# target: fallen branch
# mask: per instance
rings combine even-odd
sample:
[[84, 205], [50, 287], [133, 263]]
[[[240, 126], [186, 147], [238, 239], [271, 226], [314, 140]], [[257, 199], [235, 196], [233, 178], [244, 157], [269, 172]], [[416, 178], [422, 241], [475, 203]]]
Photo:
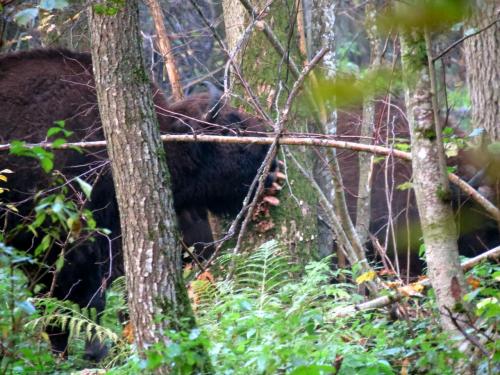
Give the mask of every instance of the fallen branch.
[[[290, 137], [286, 136], [279, 137], [278, 143], [281, 145], [290, 145], [340, 148], [372, 153], [378, 155], [387, 156], [391, 155], [404, 160], [412, 160], [409, 153], [380, 146], [361, 144], [354, 142], [334, 140], [330, 136], [326, 136], [321, 134], [309, 134], [305, 137], [299, 136]], [[272, 133], [268, 133], [262, 136], [234, 136], [185, 134], [167, 135], [161, 135], [162, 142], [207, 142], [231, 144], [250, 144], [271, 145], [275, 139]], [[106, 147], [106, 141], [92, 141], [88, 142], [73, 142], [60, 145], [56, 147], [50, 142], [32, 143], [24, 145], [29, 148], [36, 147], [40, 147], [44, 149], [61, 149], [80, 148], [87, 149]], [[7, 151], [11, 149], [11, 144], [0, 144], [0, 151]]]
[[[373, 145], [362, 144], [354, 142], [334, 140], [327, 136], [319, 135], [315, 138], [314, 135], [308, 134], [307, 137], [280, 137], [276, 142], [281, 145], [295, 145], [321, 147], [328, 147], [353, 150], [354, 151], [367, 152], [383, 156], [393, 156], [405, 160], [411, 160], [410, 153], [379, 146]], [[251, 144], [272, 145], [275, 141], [275, 137], [259, 136], [244, 137], [234, 136], [206, 135], [199, 135], [184, 134], [180, 135], [161, 135], [162, 142], [213, 142], [231, 144]], [[482, 207], [496, 220], [500, 222], [500, 210], [466, 182], [455, 174], [449, 173], [448, 176], [449, 180], [455, 184], [472, 199]], [[53, 143], [47, 142], [32, 144], [26, 144], [25, 146], [30, 148], [35, 147], [40, 147], [46, 149], [51, 149], [55, 148], [59, 149], [82, 148], [98, 148], [107, 146], [105, 141], [95, 141], [91, 142], [76, 142], [68, 143], [54, 147]], [[0, 152], [10, 150], [11, 144], [0, 144]]]
[[[328, 318], [330, 320], [341, 317], [349, 316], [354, 314], [359, 311], [364, 311], [387, 306], [399, 301], [408, 295], [408, 285], [397, 289], [395, 292], [390, 295], [379, 297], [370, 301], [369, 301], [355, 305], [346, 306], [334, 310]], [[496, 261], [500, 258], [500, 246], [498, 246], [482, 254], [467, 260], [462, 263], [461, 266], [464, 271], [470, 270], [474, 266], [487, 259], [489, 260]], [[414, 285], [425, 288], [431, 287], [430, 280], [427, 278], [412, 285]], [[418, 287], [414, 289], [419, 289]]]

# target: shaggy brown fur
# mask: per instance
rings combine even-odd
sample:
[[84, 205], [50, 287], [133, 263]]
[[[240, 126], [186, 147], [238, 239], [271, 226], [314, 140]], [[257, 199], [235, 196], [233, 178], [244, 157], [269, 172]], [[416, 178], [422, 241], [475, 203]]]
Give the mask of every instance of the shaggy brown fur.
[[[73, 132], [68, 141], [86, 141], [103, 140], [94, 85], [90, 55], [62, 50], [37, 50], [7, 55], [0, 57], [0, 143], [22, 140], [35, 143], [46, 140], [47, 131], [56, 121], [65, 120], [65, 128]], [[190, 246], [201, 242], [205, 243], [213, 241], [206, 214], [207, 209], [218, 214], [237, 212], [267, 151], [267, 146], [197, 143], [169, 143], [164, 147], [171, 176], [174, 204], [185, 241]], [[108, 284], [121, 272], [121, 251], [119, 217], [110, 170], [105, 149], [94, 149], [81, 153], [73, 150], [55, 151], [55, 169], [62, 174], [73, 192], [80, 190], [73, 177], [79, 176], [93, 185], [92, 199], [85, 206], [93, 211], [97, 226], [110, 229], [114, 258], [109, 275], [109, 240], [99, 235], [92, 242], [83, 237], [67, 248], [64, 266], [58, 274], [53, 296], [74, 301], [82, 307], [91, 306], [102, 312], [104, 305], [104, 294], [100, 288], [103, 282]], [[153, 94], [161, 132], [171, 134], [255, 134], [266, 131], [260, 120], [229, 106], [219, 106], [217, 113], [209, 112], [217, 99], [208, 93], [193, 95], [177, 103], [168, 103], [162, 93], [152, 84]], [[7, 243], [21, 250], [34, 249], [44, 234], [42, 228], [35, 238], [28, 230], [17, 232], [10, 231], [27, 218], [33, 217], [34, 194], [53, 186], [53, 176], [42, 172], [37, 159], [13, 156], [0, 152], [0, 166], [15, 171], [9, 176], [8, 191], [2, 197], [2, 201], [16, 204], [20, 214], [3, 210], [2, 219], [7, 219]], [[55, 351], [65, 351], [68, 333], [54, 332], [52, 340]], [[30, 270], [29, 275], [37, 274], [40, 282], [48, 288], [52, 281], [52, 274], [43, 269], [41, 273]], [[51, 268], [60, 252], [59, 246], [53, 246], [45, 260]], [[198, 244], [196, 250], [199, 254], [205, 246]], [[208, 246], [208, 252], [201, 256], [208, 257], [212, 248]]]
[[[420, 275], [425, 264], [419, 259], [419, 247], [423, 242], [418, 213], [413, 190], [397, 188], [403, 184], [411, 181], [412, 174], [411, 163], [395, 158], [385, 158], [374, 165], [372, 176], [372, 204], [370, 222], [370, 232], [382, 243], [387, 243], [388, 254], [393, 264], [399, 263], [401, 274], [406, 274], [408, 265], [411, 276]], [[500, 236], [497, 223], [469, 197], [464, 195], [457, 187], [451, 185], [452, 194], [451, 202], [454, 207], [459, 235], [458, 242], [460, 255], [474, 256], [499, 244]], [[485, 167], [484, 175], [471, 181], [473, 186], [482, 192], [487, 191], [490, 199], [496, 204], [500, 203], [500, 159], [480, 150], [461, 150], [458, 156], [448, 160], [448, 166], [458, 166], [458, 174], [466, 180], [470, 179]], [[374, 139], [376, 144], [387, 145], [387, 139], [394, 139], [393, 146], [398, 143], [409, 142], [408, 124], [403, 114], [405, 110], [400, 103], [394, 103], [390, 106], [380, 101], [376, 105]], [[346, 198], [351, 217], [355, 220], [358, 191], [358, 153], [347, 150], [338, 150], [338, 157], [345, 188]], [[338, 119], [338, 134], [350, 141], [358, 141], [361, 124], [361, 111], [341, 112]], [[394, 235], [386, 231], [391, 225]]]

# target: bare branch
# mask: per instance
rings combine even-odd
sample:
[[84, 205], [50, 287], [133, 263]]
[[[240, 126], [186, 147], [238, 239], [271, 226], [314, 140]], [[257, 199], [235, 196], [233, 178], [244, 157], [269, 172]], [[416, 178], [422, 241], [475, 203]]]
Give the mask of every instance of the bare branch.
[[[201, 9], [195, 0], [190, 0], [190, 2], [200, 17], [206, 25], [211, 31], [215, 39], [221, 48], [227, 56], [230, 64], [233, 67], [235, 75], [240, 81], [246, 93], [250, 99], [250, 102], [257, 112], [261, 116], [268, 122], [272, 122], [269, 116], [259, 103], [257, 97], [248, 83], [243, 77], [240, 68], [239, 64], [235, 60], [235, 53], [230, 53], [222, 39], [214, 27], [206, 17]], [[247, 29], [243, 38], [247, 38], [255, 26], [255, 22], [253, 22]]]
[[289, 64], [289, 66], [294, 77], [297, 78], [301, 76], [300, 70], [298, 66], [292, 59], [286, 51], [279, 39], [274, 33], [267, 23], [261, 19], [260, 15], [262, 12], [259, 13], [253, 8], [251, 3], [247, 0], [240, 0], [241, 3], [245, 8], [252, 18], [259, 21], [259, 25], [262, 29], [263, 32], [273, 47], [276, 51], [281, 57], [285, 57]]
[[483, 32], [495, 25], [496, 23], [500, 22], [500, 19], [496, 19], [487, 25], [483, 28], [471, 34], [465, 36], [461, 38], [453, 43], [443, 51], [436, 56], [432, 59], [432, 63], [440, 59], [445, 55], [448, 53], [457, 46], [462, 43], [466, 40]]
[[[254, 187], [258, 178], [258, 183], [253, 200], [248, 207], [245, 218], [242, 224], [236, 245], [233, 251], [234, 255], [239, 251], [249, 222], [250, 222], [251, 216], [257, 203], [258, 197], [262, 194], [266, 177], [269, 172], [272, 161], [276, 153], [277, 148], [279, 144], [279, 139], [283, 131], [284, 125], [288, 121], [288, 117], [293, 101], [297, 95], [306, 77], [319, 62], [328, 51], [328, 48], [322, 48], [304, 69], [294, 84], [282, 111], [278, 122], [275, 128], [276, 133], [273, 141], [264, 160], [257, 176], [254, 180], [245, 200], [246, 201], [250, 199]], [[228, 278], [231, 277], [234, 267], [234, 257], [228, 273]], [[244, 208], [246, 205], [244, 202]]]
[[463, 324], [460, 324], [459, 319], [447, 306], [444, 306], [445, 310], [453, 324], [457, 329], [465, 338], [468, 341], [478, 348], [481, 352], [484, 355], [489, 358], [491, 358], [491, 354], [487, 351], [485, 347], [481, 344], [477, 338], [471, 335], [464, 329]]
[[[279, 139], [264, 136], [260, 137], [256, 136], [248, 137], [231, 136], [209, 135], [199, 135], [184, 134], [180, 135], [161, 135], [162, 142], [213, 142], [231, 144], [252, 144], [271, 145], [275, 142], [280, 145], [294, 145], [348, 149], [354, 151], [367, 152], [383, 156], [393, 156], [405, 160], [411, 160], [411, 156], [409, 153], [380, 146], [362, 144], [353, 142], [334, 140], [331, 136], [327, 136], [319, 134], [315, 135], [307, 134], [307, 137], [279, 137]], [[500, 210], [487, 199], [465, 181], [458, 176], [452, 173], [448, 173], [449, 180], [457, 186], [495, 219], [500, 222]], [[57, 149], [84, 148], [99, 148], [107, 146], [105, 141], [94, 141], [92, 142], [76, 142], [68, 143], [58, 146]], [[33, 144], [26, 144], [25, 147], [33, 147], [37, 146], [47, 149], [55, 148], [51, 142]], [[11, 144], [0, 144], [0, 152], [10, 150]]]

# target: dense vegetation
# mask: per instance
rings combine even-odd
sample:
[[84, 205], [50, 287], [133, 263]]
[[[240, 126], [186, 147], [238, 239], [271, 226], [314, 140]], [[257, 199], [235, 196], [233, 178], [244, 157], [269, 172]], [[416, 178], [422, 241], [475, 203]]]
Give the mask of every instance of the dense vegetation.
[[[97, 334], [111, 345], [110, 354], [98, 368], [109, 370], [111, 374], [135, 374], [145, 370], [152, 371], [162, 362], [174, 363], [175, 373], [188, 374], [197, 360], [197, 352], [191, 350], [200, 342], [206, 345], [217, 373], [224, 374], [327, 374], [335, 372], [339, 374], [454, 374], [453, 365], [470, 359], [455, 345], [453, 339], [440, 332], [431, 291], [420, 297], [407, 298], [399, 307], [400, 311], [362, 311], [351, 316], [337, 317], [338, 308], [363, 301], [356, 285], [334, 281], [339, 279], [350, 280], [350, 271], [332, 271], [329, 266], [330, 259], [310, 263], [303, 267], [287, 256], [277, 242], [271, 241], [262, 246], [252, 254], [239, 259], [234, 279], [213, 281], [212, 277], [204, 277], [190, 283], [191, 294], [200, 327], [188, 333], [168, 332], [171, 344], [150, 349], [147, 360], [140, 360], [129, 341], [131, 334], [116, 322], [117, 313], [126, 311], [124, 278], [116, 280], [109, 293], [102, 325], [96, 327], [91, 319], [92, 313], [52, 299], [32, 298], [25, 290], [26, 279], [17, 266], [26, 256], [2, 245], [1, 251], [0, 306], [2, 345], [1, 373], [63, 373], [93, 365], [82, 360], [83, 341], [90, 334]], [[465, 299], [474, 306], [477, 333], [490, 357], [482, 356], [473, 359], [479, 373], [494, 373], [500, 364], [495, 327], [499, 325], [498, 290], [500, 267], [484, 263], [474, 268], [468, 276], [475, 288]], [[48, 340], [41, 328], [54, 320], [70, 325], [72, 334], [70, 356], [66, 362], [50, 355]], [[222, 257], [219, 267], [226, 267], [228, 258]]]
[[[500, 374], [500, 278], [497, 207], [500, 202], [500, 150], [498, 109], [489, 107], [497, 83], [491, 66], [480, 67], [485, 47], [500, 30], [499, 19], [481, 21], [479, 9], [495, 3], [490, 0], [475, 0], [477, 13], [468, 14], [468, 1], [411, 2], [415, 8], [389, 7], [394, 2], [342, 0], [220, 1], [161, 3], [173, 45], [178, 66], [186, 91], [207, 78], [226, 83], [238, 65], [244, 78], [231, 83], [232, 102], [250, 112], [268, 116], [275, 129], [310, 140], [335, 140], [334, 131], [346, 140], [389, 149], [389, 153], [362, 153], [324, 148], [281, 146], [275, 168], [287, 174], [273, 192], [281, 194], [256, 202], [256, 211], [246, 213], [250, 222], [244, 242], [233, 233], [208, 268], [204, 258], [184, 267], [179, 291], [186, 286], [197, 323], [185, 316], [155, 316], [156, 321], [173, 321], [172, 328], [156, 333], [162, 342], [142, 348], [132, 327], [126, 275], [92, 293], [105, 293], [106, 307], [98, 318], [96, 310], [51, 297], [59, 273], [68, 261], [64, 249], [97, 233], [108, 237], [110, 228], [100, 228], [86, 204], [94, 188], [82, 177], [71, 186], [56, 167], [58, 150], [73, 134], [60, 119], [45, 134], [54, 149], [12, 140], [1, 152], [35, 161], [54, 189], [34, 195], [33, 216], [7, 232], [7, 216], [19, 213], [16, 203], [5, 200], [13, 175], [27, 172], [0, 166], [0, 374], [132, 374], [170, 371], [174, 374], [201, 373], [207, 352], [214, 374], [344, 374]], [[52, 0], [19, 2], [8, 0], [0, 4], [0, 52], [12, 52], [41, 46], [65, 46], [77, 50], [91, 50], [85, 8], [74, 1]], [[420, 136], [427, 144], [420, 156], [442, 147], [449, 164], [412, 166], [414, 172], [443, 169], [440, 179], [453, 172], [471, 183], [473, 192], [438, 184], [433, 197], [448, 210], [452, 231], [446, 231], [445, 220], [431, 220], [431, 237], [420, 226], [413, 190], [433, 177], [418, 177], [400, 166], [420, 145], [412, 141]], [[170, 90], [155, 38], [153, 21], [146, 11], [150, 0], [141, 9], [141, 31], [151, 73], [159, 87]], [[68, 357], [53, 355], [47, 328], [56, 326], [69, 331]], [[373, 173], [381, 184], [373, 183], [372, 211], [386, 205], [380, 212], [362, 211], [360, 177], [363, 173], [369, 182]], [[471, 256], [495, 246], [495, 254], [466, 268], [465, 279], [458, 264], [458, 250]], [[104, 342], [109, 354], [98, 364], [85, 358], [88, 342]], [[116, 17], [126, 0], [111, 0], [93, 8], [98, 16]], [[29, 233], [36, 245], [29, 250], [12, 248], [8, 240], [20, 233]], [[248, 27], [245, 31], [229, 23], [241, 2], [255, 7], [250, 18], [245, 10], [240, 21]], [[352, 208], [342, 212], [342, 198], [358, 207], [357, 220], [366, 217], [372, 233], [348, 218]], [[224, 218], [209, 227], [221, 239], [230, 225]], [[444, 238], [451, 238], [451, 252], [445, 253], [445, 246], [430, 248]], [[39, 274], [54, 275], [52, 285], [41, 285]], [[197, 257], [193, 246], [184, 253], [184, 263]], [[142, 70], [134, 70], [134, 77], [144, 83], [147, 77]], [[306, 69], [317, 52], [319, 57], [312, 73]], [[470, 193], [487, 202], [482, 206], [470, 198]], [[336, 191], [331, 181], [344, 174]], [[235, 66], [226, 65], [228, 48]], [[358, 126], [372, 126], [364, 137]], [[414, 124], [427, 119], [427, 130]], [[443, 303], [443, 296], [454, 298], [453, 304]], [[485, 82], [484, 73], [491, 73], [491, 82]], [[367, 307], [366, 301], [385, 300]], [[449, 279], [438, 279], [436, 274], [445, 274]], [[395, 206], [404, 195], [404, 206]], [[336, 171], [337, 157], [342, 171]], [[364, 156], [367, 168], [360, 167]]]

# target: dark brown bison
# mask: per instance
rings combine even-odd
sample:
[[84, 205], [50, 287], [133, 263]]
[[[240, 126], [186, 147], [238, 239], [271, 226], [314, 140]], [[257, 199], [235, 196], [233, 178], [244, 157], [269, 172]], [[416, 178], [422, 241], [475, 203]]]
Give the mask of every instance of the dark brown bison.
[[[373, 236], [369, 240], [368, 246], [386, 266], [393, 265], [401, 275], [410, 275], [415, 276], [421, 273], [424, 264], [419, 258], [419, 249], [423, 241], [415, 198], [410, 184], [412, 176], [411, 163], [392, 157], [376, 159], [372, 173], [372, 183], [370, 223], [370, 232]], [[455, 217], [459, 234], [458, 243], [461, 256], [475, 256], [499, 244], [500, 238], [498, 223], [492, 218], [468, 196], [464, 195], [457, 187], [451, 185], [451, 203], [455, 210]], [[456, 168], [456, 173], [498, 205], [500, 201], [500, 160], [492, 154], [477, 149], [459, 150], [457, 156], [449, 158], [448, 165]], [[404, 108], [398, 101], [390, 103], [379, 100], [376, 104], [375, 125], [372, 136], [375, 144], [391, 146], [397, 148], [409, 143], [409, 130]], [[345, 189], [347, 203], [351, 216], [355, 220], [358, 195], [358, 153], [348, 150], [338, 150], [338, 156]], [[344, 140], [355, 141], [359, 139], [361, 120], [360, 111], [340, 111], [338, 121], [338, 133]], [[383, 256], [381, 248], [387, 248], [387, 254]], [[455, 130], [458, 135], [463, 136], [462, 132]]]
[[[54, 172], [50, 174], [44, 172], [35, 158], [11, 155], [7, 152], [0, 152], [0, 170], [6, 168], [13, 171], [6, 186], [9, 190], [2, 195], [1, 200], [15, 205], [17, 212], [1, 205], [1, 219], [7, 244], [21, 250], [34, 251], [51, 227], [49, 220], [34, 232], [22, 225], [33, 220], [36, 199], [64, 187], [74, 199], [80, 190], [75, 180], [78, 176], [93, 186], [91, 198], [84, 203], [84, 208], [91, 210], [98, 227], [110, 230], [110, 236], [95, 233], [89, 238], [83, 235], [63, 244], [54, 241], [46, 252], [37, 256], [43, 263], [41, 267], [28, 266], [24, 267], [32, 282], [43, 285], [42, 294], [50, 291], [52, 296], [62, 300], [70, 300], [82, 307], [94, 307], [98, 313], [104, 309], [104, 289], [122, 270], [119, 216], [112, 179], [105, 148], [81, 151], [73, 150], [55, 151]], [[64, 128], [71, 131], [68, 142], [103, 140], [94, 85], [90, 54], [61, 50], [37, 50], [0, 56], [0, 143], [8, 143], [15, 140], [37, 143], [46, 140], [48, 130], [57, 121], [64, 121]], [[174, 204], [184, 241], [188, 247], [194, 245], [196, 256], [207, 259], [213, 249], [206, 244], [214, 241], [207, 218], [207, 209], [217, 214], [238, 212], [268, 148], [267, 146], [205, 143], [169, 143], [164, 147], [171, 176]], [[262, 122], [256, 118], [220, 102], [220, 96], [212, 85], [208, 93], [191, 95], [181, 102], [169, 103], [158, 89], [152, 84], [153, 95], [161, 132], [165, 134], [259, 134], [265, 131]], [[53, 350], [62, 353], [66, 352], [68, 333], [55, 327], [48, 327]], [[103, 354], [96, 343], [87, 346], [87, 355], [96, 360]], [[63, 248], [64, 264], [58, 271], [55, 279], [56, 262]]]

